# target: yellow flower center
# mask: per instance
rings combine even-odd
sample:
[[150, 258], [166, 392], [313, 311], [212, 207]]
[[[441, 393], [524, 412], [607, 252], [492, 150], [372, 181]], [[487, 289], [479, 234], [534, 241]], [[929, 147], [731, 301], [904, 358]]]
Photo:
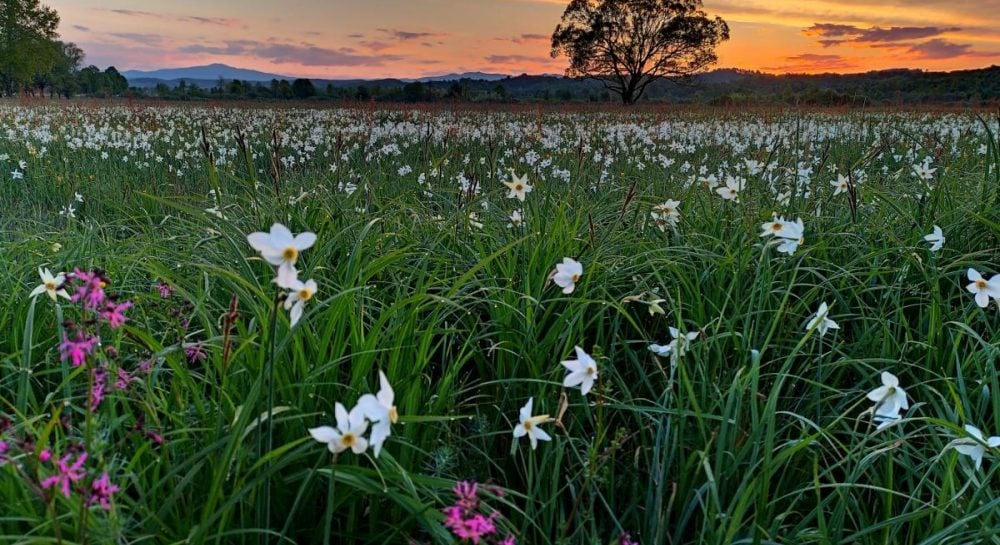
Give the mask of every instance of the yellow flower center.
[[778, 223], [772, 223], [770, 229], [775, 232], [777, 232], [781, 230], [782, 229], [782, 225]]
[[298, 250], [294, 247], [288, 247], [283, 250], [282, 256], [284, 260], [290, 262], [294, 262], [297, 258], [298, 254]]
[[107, 287], [107, 283], [106, 282], [102, 280], [99, 284], [102, 289], [106, 288]]
[[306, 288], [304, 288], [298, 291], [298, 296], [300, 300], [304, 301], [308, 301], [313, 296], [313, 292]]
[[341, 442], [345, 447], [349, 447], [353, 446], [356, 442], [356, 436], [352, 433], [347, 433], [342, 435]]
[[590, 376], [594, 375], [596, 373], [596, 369], [595, 369], [592, 367], [588, 367], [586, 370], [586, 374]]
[[575, 274], [571, 276], [571, 281], [575, 283], [579, 281], [580, 280], [580, 276], [579, 274]]
[[987, 286], [987, 282], [983, 279], [981, 278], [975, 281], [975, 283], [977, 289], [984, 290]]
[[519, 192], [523, 190], [523, 185], [521, 184], [515, 184], [514, 189], [515, 191]]
[[533, 428], [533, 424], [530, 419], [526, 420], [522, 423], [523, 427], [527, 430], [531, 430]]
[[46, 290], [50, 291], [54, 291], [56, 288], [56, 284], [54, 280], [49, 280], [44, 283]]
[[398, 414], [397, 410], [395, 406], [393, 406], [389, 409], [389, 413], [388, 411], [390, 421], [395, 424], [398, 420]]

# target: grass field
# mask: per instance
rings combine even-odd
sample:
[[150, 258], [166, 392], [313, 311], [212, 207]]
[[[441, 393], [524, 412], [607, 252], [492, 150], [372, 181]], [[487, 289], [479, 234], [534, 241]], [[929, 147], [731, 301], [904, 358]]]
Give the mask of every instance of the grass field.
[[[1000, 438], [1000, 301], [1000, 182], [997, 118], [966, 113], [764, 112], [461, 112], [358, 108], [337, 110], [0, 104], [0, 340], [0, 543], [446, 543], [685, 544], [1000, 543]], [[247, 239], [278, 224], [316, 235], [314, 245], [268, 263]], [[380, 391], [380, 370], [394, 391], [393, 403], [358, 400]], [[40, 288], [39, 268], [75, 274]], [[281, 298], [289, 292], [303, 299], [297, 324]], [[315, 279], [315, 294], [286, 277], [293, 261], [300, 281]], [[924, 238], [938, 226], [945, 240], [939, 250]], [[567, 257], [583, 267], [551, 276]], [[478, 495], [459, 487], [458, 481], [479, 482]]]

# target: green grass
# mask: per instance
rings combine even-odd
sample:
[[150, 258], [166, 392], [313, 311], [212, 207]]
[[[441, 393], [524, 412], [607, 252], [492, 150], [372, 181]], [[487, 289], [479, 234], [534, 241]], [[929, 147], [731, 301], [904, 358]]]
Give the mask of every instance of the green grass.
[[[0, 543], [450, 543], [440, 510], [451, 504], [456, 480], [477, 480], [505, 491], [486, 502], [503, 513], [500, 524], [525, 544], [615, 543], [624, 531], [644, 544], [815, 543], [1000, 543], [1000, 451], [987, 451], [981, 471], [950, 447], [966, 423], [1000, 433], [999, 307], [978, 308], [964, 286], [969, 266], [988, 276], [1000, 272], [1000, 159], [995, 122], [970, 115], [782, 113], [774, 116], [700, 113], [658, 119], [652, 115], [359, 111], [0, 107], [0, 228], [0, 411], [11, 423], [0, 437], [11, 445], [0, 471]], [[113, 282], [108, 289], [136, 302], [126, 326], [102, 338], [119, 356], [99, 358], [111, 369], [136, 370], [141, 359], [155, 362], [127, 391], [112, 391], [94, 415], [87, 413], [88, 373], [59, 360], [61, 323], [80, 316], [75, 304], [28, 298], [42, 266], [58, 271], [102, 267]], [[277, 222], [318, 233], [318, 243], [301, 256], [302, 276], [319, 282], [319, 292], [294, 330], [281, 310], [272, 337], [273, 269], [256, 256], [244, 237]], [[349, 406], [378, 387], [378, 369], [389, 375], [401, 417], [378, 459], [345, 452], [334, 458], [306, 430], [333, 423], [334, 402]], [[53, 467], [36, 459], [44, 447], [61, 454], [80, 444], [89, 452], [87, 482], [106, 471], [120, 488], [109, 512], [37, 488]], [[772, 164], [779, 189], [791, 189], [800, 162], [815, 171], [783, 207], [762, 175], [750, 176], [738, 205], [686, 180], [703, 165], [709, 173], [743, 173], [749, 158]], [[875, 433], [866, 397], [885, 369], [897, 375], [911, 400], [904, 422]], [[532, 451], [526, 440], [512, 445], [518, 409], [534, 396], [536, 413], [558, 414], [563, 392], [568, 403], [560, 423], [544, 424], [554, 439]], [[788, 257], [757, 235], [772, 213], [805, 220], [805, 243]], [[575, 344], [598, 357], [601, 376], [589, 397], [560, 385]], [[646, 348], [670, 340], [669, 326], [702, 333], [675, 367]], [[570, 296], [545, 281], [555, 265], [568, 255], [584, 263], [584, 277]], [[651, 207], [670, 198], [681, 201], [679, 226], [662, 233], [648, 220]], [[855, 219], [846, 193], [834, 196], [830, 181], [852, 170], [864, 171]], [[527, 175], [534, 188], [523, 204], [505, 197], [508, 168]], [[803, 326], [824, 301], [841, 328], [822, 337]], [[937, 171], [928, 191], [910, 168], [928, 155]], [[664, 316], [624, 298], [644, 293], [663, 299]], [[948, 240], [937, 254], [921, 239], [936, 223]], [[570, 173], [570, 183], [557, 179], [551, 168], [519, 162], [532, 155]], [[209, 358], [189, 364], [183, 348], [203, 342]], [[273, 341], [273, 417], [268, 421], [268, 355]], [[77, 192], [84, 196], [73, 219], [57, 214]], [[509, 213], [524, 210], [524, 228], [506, 228]], [[458, 175], [477, 184], [479, 194], [459, 190]], [[23, 181], [9, 179], [19, 160], [27, 161]], [[159, 280], [176, 289], [168, 300], [155, 291]], [[237, 315], [227, 336], [225, 316], [235, 300]], [[273, 451], [261, 448], [273, 423]], [[343, 182], [358, 186], [353, 195], [337, 190]], [[216, 167], [205, 157], [202, 126]], [[276, 177], [274, 153], [287, 161]], [[144, 432], [163, 434], [161, 447]]]

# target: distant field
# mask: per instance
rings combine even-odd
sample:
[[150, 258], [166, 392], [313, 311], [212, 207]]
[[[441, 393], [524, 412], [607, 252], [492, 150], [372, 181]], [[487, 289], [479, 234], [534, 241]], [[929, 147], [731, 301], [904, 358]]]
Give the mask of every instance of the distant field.
[[[996, 114], [961, 111], [731, 110], [544, 108], [308, 108], [78, 101], [55, 105], [0, 100], [0, 294], [0, 444], [0, 543], [438, 543], [471, 542], [540, 544], [917, 543], [1000, 543], [1000, 373], [1000, 152]], [[314, 244], [289, 241], [275, 224], [316, 235]], [[460, 481], [480, 482], [477, 496], [453, 487]]]

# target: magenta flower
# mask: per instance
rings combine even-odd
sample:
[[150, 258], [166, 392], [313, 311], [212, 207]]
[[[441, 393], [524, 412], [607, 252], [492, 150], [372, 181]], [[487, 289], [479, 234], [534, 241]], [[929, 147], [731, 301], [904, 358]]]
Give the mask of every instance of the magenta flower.
[[165, 283], [161, 281], [156, 285], [158, 290], [161, 298], [166, 299], [170, 297], [174, 291], [172, 287]]
[[104, 510], [110, 510], [111, 506], [110, 501], [111, 495], [118, 491], [119, 487], [111, 483], [107, 473], [103, 473], [101, 477], [93, 481], [91, 488], [91, 494], [88, 500], [88, 505], [99, 504]]
[[83, 451], [72, 465], [68, 464], [73, 454], [68, 454], [63, 458], [57, 462], [57, 467], [58, 473], [43, 480], [41, 484], [43, 489], [58, 487], [65, 497], [69, 498], [71, 494], [71, 483], [81, 480], [85, 475], [83, 467], [88, 455]]
[[640, 545], [638, 541], [635, 541], [631, 539], [630, 533], [626, 532], [620, 536], [619, 541], [619, 545]]
[[189, 364], [194, 364], [200, 361], [206, 360], [208, 356], [204, 348], [203, 344], [199, 342], [199, 343], [190, 344], [184, 348], [185, 354], [188, 360]]
[[117, 368], [117, 376], [116, 380], [114, 384], [115, 389], [119, 390], [123, 390], [127, 389], [129, 385], [132, 381], [136, 380], [132, 375], [122, 368]]
[[91, 370], [93, 378], [89, 401], [89, 409], [91, 413], [95, 412], [105, 397], [107, 390], [106, 379], [107, 381], [107, 373], [105, 369], [101, 367], [96, 367]]
[[462, 540], [468, 540], [477, 545], [482, 541], [503, 545], [515, 545], [514, 536], [508, 536], [500, 542], [495, 521], [499, 513], [494, 512], [487, 516], [479, 512], [480, 502], [478, 495], [478, 484], [468, 481], [458, 482], [453, 490], [458, 498], [455, 504], [443, 510], [445, 517], [444, 526], [450, 530], [456, 537]]
[[85, 308], [92, 310], [96, 310], [100, 308], [104, 302], [106, 297], [104, 288], [107, 284], [107, 280], [100, 271], [86, 272], [76, 269], [68, 276], [80, 282], [75, 287], [74, 293], [71, 296], [71, 301], [76, 302], [82, 302]]
[[64, 334], [64, 341], [60, 344], [59, 348], [61, 352], [60, 358], [61, 362], [70, 359], [74, 367], [78, 367], [84, 363], [88, 354], [92, 353], [99, 340], [98, 336], [88, 337], [81, 331], [77, 331], [75, 339], [71, 340]]
[[104, 310], [100, 313], [101, 318], [107, 322], [112, 329], [116, 329], [125, 323], [127, 319], [124, 312], [133, 306], [133, 302], [129, 301], [119, 304], [117, 304], [111, 301], [106, 301]]
[[47, 449], [43, 449], [39, 454], [39, 460], [42, 462], [47, 462], [52, 458], [52, 454], [51, 450]]

